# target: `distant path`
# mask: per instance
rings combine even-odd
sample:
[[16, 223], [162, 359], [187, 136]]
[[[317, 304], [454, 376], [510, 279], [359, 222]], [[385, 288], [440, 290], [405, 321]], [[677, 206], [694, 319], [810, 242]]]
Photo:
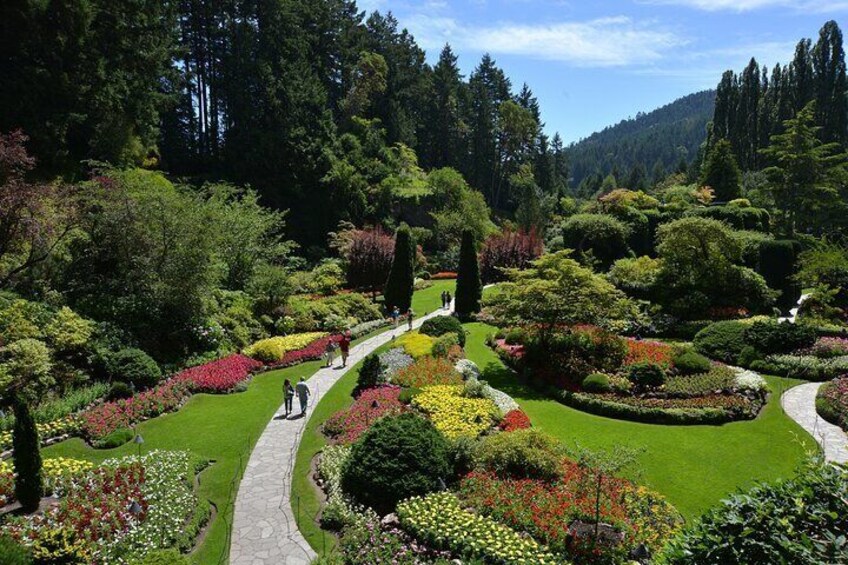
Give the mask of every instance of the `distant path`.
[[[307, 380], [311, 393], [307, 419], [287, 420], [276, 414], [268, 424], [253, 450], [241, 481], [235, 503], [229, 561], [231, 565], [298, 565], [310, 563], [317, 556], [297, 527], [290, 499], [292, 474], [296, 456], [302, 434], [308, 420], [321, 398], [334, 384], [364, 357], [406, 331], [406, 324], [402, 324], [395, 330], [388, 330], [366, 340], [351, 349], [347, 367], [343, 369], [339, 368], [337, 359], [335, 368], [322, 368]], [[428, 318], [449, 314], [449, 310], [438, 310], [414, 321], [413, 327], [417, 328]], [[299, 411], [297, 398], [294, 398], [294, 408]], [[282, 405], [278, 412], [284, 411]]]
[[823, 383], [806, 383], [790, 389], [784, 393], [781, 399], [781, 404], [786, 414], [808, 432], [821, 445], [826, 461], [840, 463], [848, 463], [848, 437], [842, 429], [826, 421], [818, 415], [815, 405], [816, 393]]

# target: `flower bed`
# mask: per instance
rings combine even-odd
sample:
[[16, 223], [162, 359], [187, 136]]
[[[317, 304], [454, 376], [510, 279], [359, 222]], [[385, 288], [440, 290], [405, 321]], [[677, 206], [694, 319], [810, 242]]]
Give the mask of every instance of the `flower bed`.
[[395, 346], [403, 348], [406, 353], [416, 359], [426, 356], [431, 354], [433, 346], [435, 342], [435, 338], [416, 332], [406, 332], [394, 341]]
[[499, 427], [502, 431], [509, 432], [517, 430], [530, 428], [532, 425], [528, 416], [521, 409], [516, 409], [508, 412], [504, 417], [499, 424]]
[[[42, 562], [51, 562], [62, 552], [67, 560], [61, 562], [123, 563], [157, 548], [176, 547], [186, 550], [198, 532], [186, 522], [196, 513], [198, 506], [193, 490], [194, 466], [188, 453], [156, 451], [141, 458], [133, 457], [105, 461], [101, 466], [80, 474], [65, 482], [64, 490], [56, 505], [40, 514], [10, 518], [3, 527], [3, 531], [31, 547]], [[139, 505], [139, 513], [133, 513], [130, 509], [133, 501]], [[58, 540], [62, 542], [58, 548], [52, 545]]]
[[391, 381], [394, 376], [401, 370], [413, 364], [416, 361], [401, 348], [397, 347], [389, 350], [379, 355], [379, 359], [383, 370], [383, 374], [387, 381]]
[[493, 423], [498, 420], [498, 409], [491, 400], [484, 398], [467, 398], [462, 396], [464, 388], [462, 385], [432, 385], [424, 388], [421, 393], [415, 396], [412, 401], [413, 405], [427, 414], [433, 422], [434, 426], [446, 437], [452, 440], [462, 436], [475, 438], [492, 427]]
[[848, 374], [825, 384], [819, 389], [816, 399], [816, 407], [819, 414], [826, 420], [848, 431]]
[[391, 320], [382, 318], [382, 319], [374, 320], [358, 324], [350, 328], [349, 330], [352, 339], [356, 339], [372, 332], [380, 328], [385, 327], [391, 324]]
[[424, 357], [419, 359], [412, 364], [398, 371], [391, 379], [392, 383], [406, 387], [422, 388], [426, 386], [437, 385], [454, 385], [462, 383], [462, 377], [455, 369], [453, 363], [447, 359], [430, 357]]
[[754, 361], [751, 366], [754, 370], [786, 377], [806, 380], [821, 381], [830, 380], [848, 372], [848, 355], [824, 358], [811, 355], [780, 354], [782, 355], [770, 355], [761, 361]]
[[[68, 435], [72, 435], [78, 432], [80, 426], [77, 418], [69, 416], [52, 422], [36, 424], [40, 441], [42, 445], [47, 444], [51, 440]], [[4, 451], [12, 449], [12, 431], [0, 432], [0, 451]]]
[[[70, 458], [59, 457], [44, 459], [42, 469], [45, 495], [60, 494], [64, 492], [69, 481], [75, 480], [83, 474], [92, 469], [93, 464], [88, 461]], [[10, 503], [14, 501], [14, 470], [11, 462], [0, 461], [0, 507]]]
[[326, 336], [317, 339], [302, 348], [286, 352], [280, 360], [269, 365], [270, 368], [283, 368], [309, 361], [317, 360], [323, 357], [328, 342], [335, 339], [333, 336]]
[[457, 272], [443, 271], [435, 273], [430, 276], [430, 280], [451, 280], [457, 278]]
[[643, 542], [654, 552], [683, 524], [680, 516], [662, 496], [618, 477], [604, 477], [599, 509], [601, 522], [611, 525], [618, 531], [624, 533], [624, 546], [591, 546], [591, 540], [576, 538], [571, 527], [575, 521], [593, 522], [595, 515], [595, 477], [574, 462], [566, 461], [563, 465], [563, 477], [553, 483], [531, 479], [500, 479], [489, 473], [472, 473], [462, 480], [459, 495], [463, 504], [510, 527], [527, 532], [554, 551], [581, 562], [607, 562], [598, 554], [623, 555]]
[[666, 343], [654, 341], [626, 339], [627, 351], [623, 365], [630, 365], [643, 362], [649, 362], [657, 364], [667, 368], [672, 367], [673, 347]]
[[325, 422], [323, 429], [324, 433], [340, 444], [350, 444], [356, 441], [359, 437], [363, 433], [381, 417], [399, 414], [405, 410], [406, 406], [398, 399], [401, 389], [395, 386], [382, 386], [364, 390], [350, 407], [337, 413]]
[[537, 564], [560, 562], [544, 546], [504, 525], [482, 516], [463, 510], [456, 495], [444, 492], [410, 499], [398, 505], [397, 514], [404, 529], [430, 547], [449, 550], [458, 554], [467, 560], [506, 564], [530, 563]]
[[244, 349], [244, 354], [248, 356], [270, 364], [276, 363], [282, 361], [286, 353], [304, 348], [313, 342], [327, 335], [325, 332], [309, 332], [283, 336], [278, 336], [261, 340], [256, 342]]
[[260, 362], [243, 355], [235, 354], [209, 363], [187, 369], [177, 374], [172, 380], [180, 380], [190, 383], [192, 392], [217, 393], [229, 393], [240, 383], [248, 379], [253, 372], [263, 366]]

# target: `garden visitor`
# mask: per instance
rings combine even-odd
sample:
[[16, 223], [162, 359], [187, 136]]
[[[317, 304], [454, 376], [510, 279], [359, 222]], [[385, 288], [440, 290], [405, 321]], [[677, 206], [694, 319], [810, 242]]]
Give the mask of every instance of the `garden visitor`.
[[441, 297], [442, 309], [445, 309], [447, 305], [447, 291], [443, 290], [441, 293]]
[[391, 313], [391, 317], [393, 321], [393, 327], [396, 329], [398, 326], [400, 316], [400, 312], [398, 307], [396, 306], [392, 309]]
[[411, 306], [408, 310], [407, 315], [408, 330], [411, 331], [412, 329], [413, 324], [414, 312]]
[[328, 341], [325, 350], [325, 356], [327, 360], [327, 368], [332, 366], [335, 350], [337, 346], [334, 338], [332, 336]]
[[308, 386], [305, 382], [305, 378], [301, 376], [300, 380], [296, 386], [296, 391], [298, 396], [301, 409], [301, 416], [304, 416], [307, 408], [308, 400], [310, 393]]
[[291, 383], [289, 379], [285, 379], [283, 388], [285, 403], [285, 416], [288, 417], [292, 411], [293, 399], [295, 392], [295, 390]]
[[450, 292], [448, 291], [446, 291], [446, 308], [449, 309], [452, 302], [452, 296]]
[[351, 334], [349, 329], [342, 336], [339, 342], [339, 346], [341, 354], [342, 362], [342, 367], [346, 367], [347, 359], [348, 359], [351, 342]]

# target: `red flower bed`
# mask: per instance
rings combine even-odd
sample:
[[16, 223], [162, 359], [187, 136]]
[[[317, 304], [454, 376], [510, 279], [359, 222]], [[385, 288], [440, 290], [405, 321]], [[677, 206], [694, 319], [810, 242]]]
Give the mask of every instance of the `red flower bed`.
[[438, 272], [431, 275], [430, 280], [448, 280], [457, 278], [457, 272], [450, 272], [446, 271], [444, 272]]
[[187, 369], [177, 374], [172, 380], [182, 380], [190, 383], [193, 392], [222, 393], [229, 392], [238, 384], [248, 379], [252, 372], [262, 366], [261, 362], [240, 354], [234, 354], [222, 359]]
[[642, 362], [650, 362], [668, 368], [672, 366], [673, 348], [671, 345], [662, 342], [627, 339], [627, 353], [624, 361], [624, 365], [629, 365]]
[[272, 368], [282, 368], [291, 366], [308, 361], [317, 360], [322, 359], [329, 341], [338, 341], [339, 336], [331, 335], [317, 339], [302, 349], [290, 351], [284, 354], [283, 358], [279, 361], [270, 365]]
[[500, 429], [506, 432], [530, 428], [531, 424], [529, 417], [520, 409], [516, 409], [508, 412], [499, 424]]
[[363, 433], [380, 418], [389, 415], [396, 415], [408, 409], [399, 399], [400, 387], [392, 386], [382, 386], [364, 390], [350, 407], [337, 413], [325, 422], [323, 429], [326, 434], [342, 444], [349, 444], [355, 442], [359, 437]]

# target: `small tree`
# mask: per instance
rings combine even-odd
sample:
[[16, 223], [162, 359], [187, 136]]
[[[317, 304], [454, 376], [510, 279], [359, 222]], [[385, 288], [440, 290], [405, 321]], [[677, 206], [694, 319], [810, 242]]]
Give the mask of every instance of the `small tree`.
[[492, 235], [484, 242], [480, 255], [481, 279], [487, 283], [501, 281], [507, 279], [503, 269], [513, 268], [518, 269], [526, 269], [532, 261], [541, 255], [543, 247], [541, 239], [536, 231], [524, 232], [507, 229], [500, 233]]
[[464, 230], [460, 250], [460, 261], [457, 276], [455, 309], [458, 316], [464, 318], [480, 311], [482, 295], [482, 286], [476, 248], [471, 230]]
[[740, 197], [740, 189], [742, 177], [729, 141], [725, 140], [719, 140], [710, 152], [701, 179], [701, 185], [712, 187], [717, 201], [726, 202]]
[[414, 284], [415, 247], [410, 228], [404, 225], [397, 230], [395, 239], [394, 256], [384, 292], [384, 300], [387, 308], [397, 307], [403, 312], [410, 308]]
[[37, 429], [28, 404], [26, 400], [17, 395], [12, 400], [15, 421], [13, 431], [13, 462], [16, 475], [15, 482], [15, 495], [25, 512], [33, 512], [38, 509], [43, 492], [42, 461], [39, 446], [39, 438]]

